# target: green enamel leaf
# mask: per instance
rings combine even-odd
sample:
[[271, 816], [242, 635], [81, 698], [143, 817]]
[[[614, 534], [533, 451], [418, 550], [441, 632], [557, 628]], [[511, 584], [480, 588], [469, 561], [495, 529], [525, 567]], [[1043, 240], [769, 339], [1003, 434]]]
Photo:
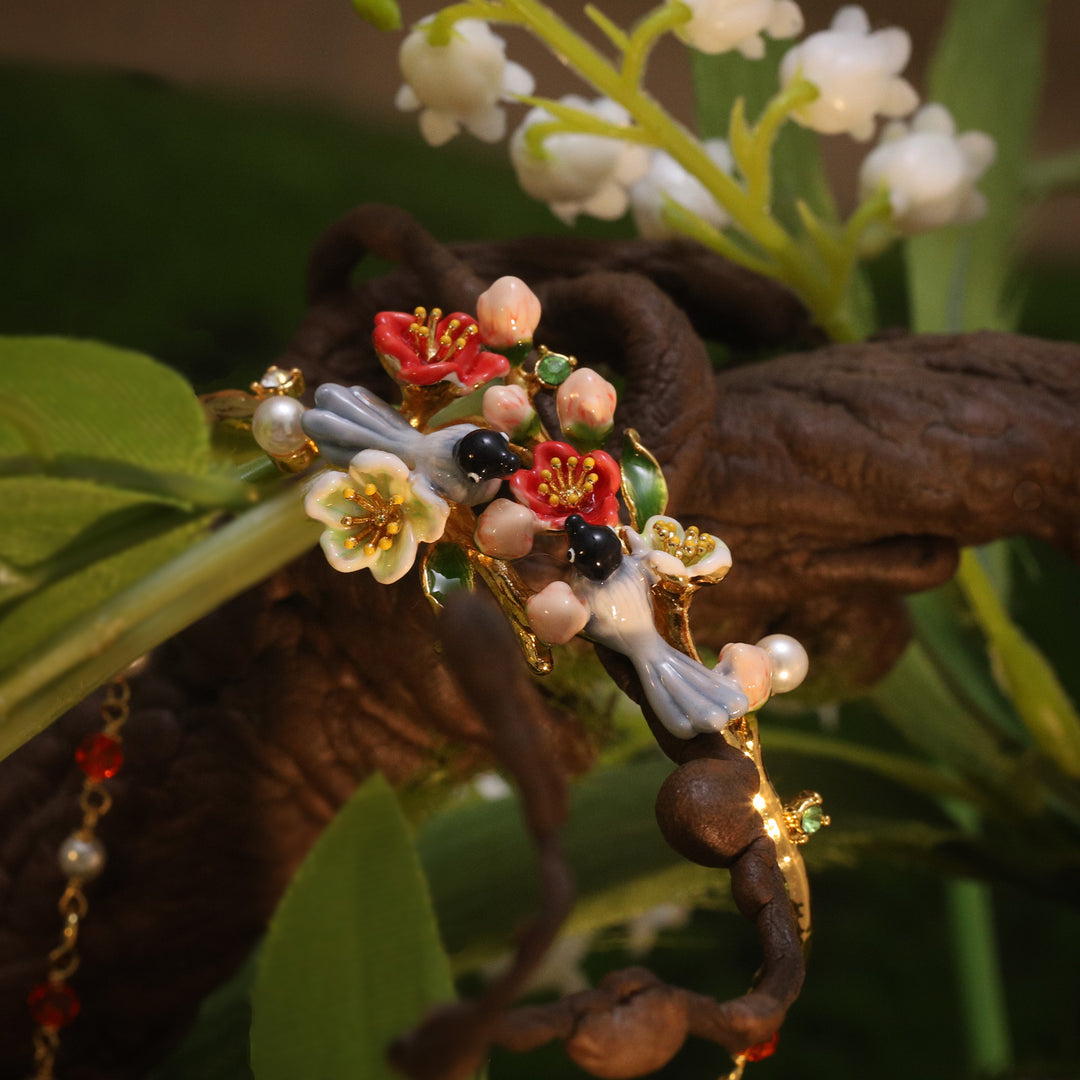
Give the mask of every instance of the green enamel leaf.
[[451, 593], [460, 589], [472, 590], [474, 586], [474, 570], [467, 552], [462, 545], [447, 541], [431, 545], [425, 554], [422, 569], [422, 582], [425, 594], [435, 608], [441, 607]]
[[624, 438], [620, 467], [622, 476], [622, 493], [631, 517], [631, 525], [639, 532], [650, 517], [664, 513], [667, 505], [668, 491], [663, 472], [655, 458], [641, 443], [637, 431], [628, 429]]
[[262, 950], [252, 1000], [251, 1066], [256, 1080], [296, 1080], [300, 1077], [361, 1077], [365, 1080], [390, 1080], [395, 1075], [384, 1060], [388, 1043], [418, 1022], [428, 1007], [454, 997], [449, 967], [441, 947], [426, 887], [409, 832], [393, 792], [380, 775], [366, 781], [337, 815], [303, 863], [277, 909]]
[[390, 31], [399, 30], [402, 26], [402, 17], [397, 3], [393, 0], [351, 0], [352, 6], [358, 15], [381, 31]]
[[1041, 82], [1045, 33], [1045, 0], [953, 0], [943, 38], [930, 70], [928, 100], [943, 102], [954, 115], [958, 131], [983, 130], [997, 141], [997, 159], [978, 185], [989, 201], [988, 215], [975, 224], [951, 227], [913, 238], [905, 245], [914, 330], [926, 332], [1013, 328], [1016, 314], [1006, 297], [1014, 247], [1014, 231], [1023, 202], [1030, 141]]

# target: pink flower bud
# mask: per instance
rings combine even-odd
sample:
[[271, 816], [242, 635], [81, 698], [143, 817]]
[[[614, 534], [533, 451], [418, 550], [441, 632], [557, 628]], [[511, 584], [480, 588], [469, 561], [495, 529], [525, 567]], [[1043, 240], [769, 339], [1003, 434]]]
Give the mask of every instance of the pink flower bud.
[[772, 690], [772, 666], [769, 654], [763, 648], [745, 643], [728, 643], [721, 651], [717, 666], [717, 670], [736, 679], [749, 700], [749, 711], [755, 711], [768, 700]]
[[531, 552], [535, 534], [543, 528], [542, 524], [528, 507], [508, 499], [496, 499], [483, 512], [478, 519], [475, 534], [475, 541], [481, 552], [495, 558], [506, 559], [521, 558]]
[[533, 630], [541, 640], [549, 644], [565, 644], [584, 628], [588, 620], [588, 610], [585, 605], [573, 592], [569, 584], [563, 581], [554, 581], [526, 601], [526, 613]]
[[506, 349], [531, 340], [541, 315], [541, 306], [537, 297], [521, 279], [513, 276], [504, 276], [496, 281], [477, 299], [477, 318], [483, 342], [490, 348]]
[[514, 385], [496, 385], [488, 388], [483, 395], [482, 409], [485, 420], [495, 428], [508, 434], [512, 434], [529, 426], [536, 414], [526, 392], [522, 387]]
[[596, 372], [587, 368], [578, 368], [559, 387], [556, 397], [557, 413], [565, 432], [572, 433], [577, 429], [583, 428], [593, 432], [606, 431], [612, 424], [617, 398], [615, 387]]

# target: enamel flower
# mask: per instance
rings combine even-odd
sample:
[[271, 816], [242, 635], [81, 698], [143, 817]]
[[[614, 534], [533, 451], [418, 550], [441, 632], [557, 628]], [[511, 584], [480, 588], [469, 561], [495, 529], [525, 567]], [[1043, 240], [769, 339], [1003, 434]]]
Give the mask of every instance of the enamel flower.
[[928, 104], [917, 113], [910, 125], [900, 122], [887, 125], [881, 143], [867, 156], [860, 170], [860, 186], [864, 200], [883, 188], [887, 191], [897, 229], [906, 234], [918, 233], [950, 224], [976, 220], [986, 212], [986, 199], [974, 186], [993, 161], [996, 153], [995, 141], [983, 132], [971, 131], [957, 136], [953, 117], [941, 104]]
[[419, 543], [437, 541], [443, 534], [450, 508], [419, 473], [411, 473], [405, 463], [395, 456], [380, 450], [363, 450], [352, 459], [348, 472], [329, 471], [319, 476], [305, 497], [305, 512], [328, 527], [319, 539], [330, 566], [344, 573], [369, 568], [376, 579], [385, 584], [396, 581], [409, 571], [415, 560]]
[[531, 341], [541, 315], [540, 301], [526, 283], [519, 278], [508, 275], [498, 279], [477, 298], [477, 319], [483, 341], [491, 348], [508, 349]]
[[511, 436], [518, 434], [527, 434], [537, 426], [537, 415], [525, 390], [518, 385], [496, 385], [485, 389], [482, 401], [482, 410], [485, 420], [494, 428]]
[[[510, 147], [511, 160], [522, 188], [536, 199], [547, 202], [555, 215], [568, 224], [572, 224], [580, 212], [611, 221], [623, 215], [629, 204], [627, 188], [642, 176], [649, 164], [646, 148], [604, 136], [581, 133], [556, 133], [543, 140], [543, 156], [534, 156], [525, 139], [528, 129], [536, 124], [554, 119], [542, 108], [533, 108], [511, 138]], [[562, 104], [590, 113], [607, 122], [622, 126], [629, 124], [629, 113], [618, 104], [604, 97], [591, 102], [575, 94], [561, 98]]]
[[511, 490], [518, 501], [533, 511], [548, 531], [562, 529], [569, 515], [580, 514], [589, 524], [614, 526], [618, 521], [618, 503], [616, 494], [622, 481], [619, 466], [611, 456], [600, 450], [581, 455], [572, 445], [558, 441], [547, 441], [535, 447], [532, 468], [519, 470], [509, 480]]
[[443, 317], [441, 309], [433, 308], [430, 313], [420, 306], [411, 314], [400, 312], [381, 312], [376, 316], [373, 341], [381, 362], [390, 374], [400, 382], [424, 386], [447, 380], [466, 390], [471, 390], [509, 371], [509, 362], [504, 356], [483, 350], [476, 321], [466, 314], [454, 313]]
[[725, 543], [714, 535], [702, 532], [695, 526], [685, 528], [673, 518], [657, 515], [647, 520], [640, 534], [631, 529], [624, 530], [632, 552], [642, 558], [646, 566], [665, 578], [686, 581], [693, 579], [703, 582], [718, 582], [726, 575], [732, 564], [730, 551]]
[[736, 49], [749, 59], [761, 59], [765, 54], [764, 32], [773, 38], [788, 38], [797, 35], [803, 29], [803, 17], [798, 5], [791, 0], [683, 0], [693, 13], [690, 21], [680, 26], [676, 32], [688, 45], [705, 53], [717, 54]]
[[823, 134], [848, 133], [862, 142], [873, 136], [876, 115], [899, 117], [909, 114], [918, 105], [918, 95], [910, 83], [898, 76], [910, 57], [911, 42], [907, 31], [894, 27], [871, 33], [869, 20], [863, 8], [854, 5], [841, 8], [834, 17], [829, 30], [813, 34], [787, 52], [780, 67], [780, 82], [785, 88], [800, 74], [820, 91], [815, 100], [799, 107], [792, 115], [798, 122]]
[[431, 146], [442, 145], [455, 136], [463, 127], [482, 141], [496, 142], [504, 136], [506, 128], [505, 112], [498, 102], [533, 92], [534, 81], [530, 73], [520, 65], [506, 60], [504, 41], [490, 30], [486, 22], [474, 19], [461, 20], [454, 25], [450, 43], [440, 46], [430, 44], [427, 27], [428, 19], [417, 26], [402, 43], [399, 60], [405, 83], [398, 92], [395, 105], [402, 110], [422, 109], [419, 119], [421, 134]]
[[580, 445], [595, 446], [603, 443], [611, 431], [617, 400], [617, 392], [614, 386], [592, 369], [582, 367], [574, 370], [558, 388], [556, 395], [557, 414], [564, 433]]
[[[663, 220], [665, 201], [670, 200], [689, 210], [716, 229], [723, 229], [730, 221], [730, 217], [697, 178], [692, 175], [663, 150], [653, 150], [650, 155], [650, 163], [647, 173], [630, 189], [631, 211], [639, 235], [649, 239], [666, 239], [680, 235]], [[734, 163], [726, 139], [709, 139], [703, 144], [707, 154], [722, 171], [729, 174], [733, 171]]]

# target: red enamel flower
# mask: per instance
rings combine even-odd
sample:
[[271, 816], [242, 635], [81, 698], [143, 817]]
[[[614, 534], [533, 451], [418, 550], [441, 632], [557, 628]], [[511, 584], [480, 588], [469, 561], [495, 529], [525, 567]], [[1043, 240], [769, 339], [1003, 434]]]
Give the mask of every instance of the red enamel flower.
[[562, 528], [568, 516], [579, 513], [590, 524], [615, 526], [618, 522], [618, 503], [616, 495], [621, 483], [620, 467], [611, 456], [601, 450], [582, 455], [567, 442], [547, 441], [535, 447], [533, 468], [520, 470], [510, 478], [509, 483], [516, 498], [535, 512], [550, 531]]
[[483, 350], [476, 321], [464, 313], [452, 313], [444, 318], [440, 309], [435, 308], [429, 313], [421, 306], [412, 314], [401, 312], [381, 312], [376, 315], [373, 341], [381, 361], [391, 375], [399, 381], [424, 386], [450, 380], [470, 391], [509, 370], [509, 362], [504, 356]]

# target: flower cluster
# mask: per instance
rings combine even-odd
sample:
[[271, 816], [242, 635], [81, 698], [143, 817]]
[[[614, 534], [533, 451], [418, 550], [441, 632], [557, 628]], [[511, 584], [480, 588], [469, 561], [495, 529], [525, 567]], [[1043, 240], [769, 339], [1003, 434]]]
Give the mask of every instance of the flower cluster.
[[630, 209], [640, 234], [651, 239], [688, 234], [730, 259], [784, 282], [803, 298], [822, 327], [840, 338], [852, 334], [840, 313], [856, 259], [876, 248], [874, 240], [977, 219], [986, 207], [974, 185], [993, 158], [992, 140], [976, 131], [957, 137], [941, 105], [921, 115], [907, 128], [886, 127], [881, 145], [867, 157], [861, 173], [862, 202], [847, 223], [835, 226], [808, 218], [806, 206], [799, 210], [805, 234], [789, 233], [771, 204], [772, 149], [781, 125], [790, 120], [825, 135], [847, 134], [863, 142], [873, 137], [879, 121], [907, 117], [919, 106], [918, 94], [902, 74], [911, 53], [910, 36], [901, 27], [873, 28], [862, 6], [840, 7], [828, 26], [791, 45], [781, 61], [776, 92], [755, 125], [748, 123], [741, 100], [733, 107], [729, 140], [698, 142], [640, 91], [650, 49], [661, 35], [671, 32], [693, 49], [712, 54], [737, 52], [754, 61], [765, 56], [765, 39], [792, 39], [803, 32], [804, 19], [796, 0], [685, 0], [680, 4], [662, 3], [627, 33], [602, 18], [618, 57], [612, 62], [557, 18], [514, 7], [507, 19], [531, 31], [558, 56], [569, 57], [583, 79], [606, 90], [610, 97], [533, 98], [533, 76], [506, 57], [506, 43], [486, 26], [492, 5], [456, 3], [417, 25], [401, 45], [400, 62], [405, 81], [397, 98], [401, 108], [419, 108], [422, 134], [435, 145], [465, 129], [487, 141], [499, 140], [507, 129], [503, 103], [520, 99], [532, 106], [509, 139], [509, 155], [521, 187], [569, 225], [581, 214], [614, 220]]

